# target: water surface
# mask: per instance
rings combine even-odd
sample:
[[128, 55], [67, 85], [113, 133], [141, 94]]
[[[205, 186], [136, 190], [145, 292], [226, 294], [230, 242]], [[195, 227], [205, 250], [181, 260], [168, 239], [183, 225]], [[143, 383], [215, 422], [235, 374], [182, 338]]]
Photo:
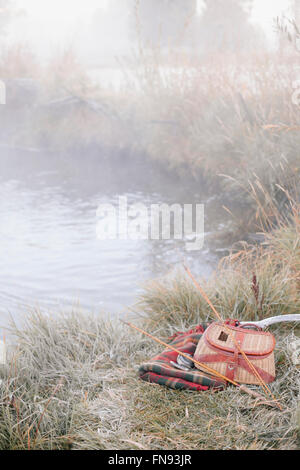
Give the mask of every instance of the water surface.
[[[145, 281], [162, 276], [186, 261], [196, 273], [206, 277], [210, 276], [220, 256], [210, 245], [211, 234], [222, 231], [224, 224], [224, 212], [221, 208], [221, 201], [202, 192], [200, 188], [187, 188], [141, 162], [130, 167], [128, 161], [109, 164], [101, 162], [103, 157], [100, 150], [92, 155], [84, 155], [80, 158], [70, 155], [42, 154], [38, 152], [2, 151], [0, 166], [0, 257], [1, 261], [0, 282], [0, 320], [7, 318], [8, 311], [17, 319], [28, 310], [37, 306], [42, 310], [55, 313], [60, 310], [67, 310], [79, 305], [82, 309], [97, 312], [121, 313], [136, 301]], [[185, 241], [165, 240], [98, 240], [96, 234], [97, 218], [96, 211], [100, 203], [117, 204], [119, 196], [126, 196], [129, 203], [140, 202], [149, 206], [154, 203], [184, 204], [197, 202], [205, 204], [205, 230], [208, 234], [202, 251], [186, 252]]]

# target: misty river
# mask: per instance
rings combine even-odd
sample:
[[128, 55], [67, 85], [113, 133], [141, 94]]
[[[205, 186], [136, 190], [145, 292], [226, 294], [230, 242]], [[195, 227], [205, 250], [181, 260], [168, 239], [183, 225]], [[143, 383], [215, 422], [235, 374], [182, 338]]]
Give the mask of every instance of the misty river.
[[[24, 313], [37, 307], [52, 314], [56, 312], [69, 310], [75, 307], [94, 312], [122, 313], [136, 301], [145, 281], [162, 276], [186, 261], [195, 273], [207, 278], [211, 274], [223, 252], [210, 246], [215, 234], [224, 230], [225, 212], [218, 197], [201, 193], [201, 189], [179, 184], [178, 180], [144, 162], [142, 158], [133, 164], [126, 161], [126, 155], [114, 157], [103, 155], [103, 151], [97, 150], [88, 155], [41, 154], [37, 151], [30, 151], [2, 149], [0, 168], [0, 251], [1, 255], [0, 288], [0, 324], [6, 323], [9, 314], [18, 319]], [[127, 196], [129, 203], [141, 202], [147, 206], [154, 203], [183, 204], [196, 202], [205, 204], [205, 243], [202, 251], [186, 252], [185, 240], [99, 240], [96, 233], [97, 221], [96, 210], [101, 203], [117, 204], [118, 196]]]

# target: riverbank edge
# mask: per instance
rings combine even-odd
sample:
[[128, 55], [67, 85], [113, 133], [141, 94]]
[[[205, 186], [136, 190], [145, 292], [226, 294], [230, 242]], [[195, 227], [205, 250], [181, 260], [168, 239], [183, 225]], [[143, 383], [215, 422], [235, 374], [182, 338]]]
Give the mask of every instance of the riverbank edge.
[[[160, 347], [141, 335], [131, 331], [116, 319], [103, 318], [74, 311], [70, 314], [47, 316], [36, 311], [26, 315], [22, 328], [12, 327], [11, 332], [15, 338], [15, 346], [9, 350], [7, 364], [1, 371], [0, 400], [0, 449], [156, 449], [172, 450], [199, 449], [297, 449], [300, 443], [299, 371], [293, 347], [299, 342], [299, 327], [292, 325], [272, 329], [277, 341], [276, 354], [277, 379], [271, 386], [272, 391], [285, 407], [283, 412], [260, 405], [231, 387], [220, 393], [205, 392], [201, 393], [180, 392], [139, 381], [137, 374], [138, 365], [158, 352]], [[205, 284], [205, 289], [215, 306], [224, 318], [233, 316], [246, 320], [300, 311], [299, 279], [300, 265], [300, 229], [298, 208], [290, 224], [282, 226], [271, 234], [266, 234], [268, 241], [264, 247], [249, 247], [224, 259], [211, 281]], [[146, 286], [132, 317], [144, 328], [165, 340], [178, 330], [183, 331], [212, 318], [208, 307], [194, 287], [181, 272], [174, 277], [155, 281]], [[257, 281], [256, 294], [253, 289], [254, 273]]]

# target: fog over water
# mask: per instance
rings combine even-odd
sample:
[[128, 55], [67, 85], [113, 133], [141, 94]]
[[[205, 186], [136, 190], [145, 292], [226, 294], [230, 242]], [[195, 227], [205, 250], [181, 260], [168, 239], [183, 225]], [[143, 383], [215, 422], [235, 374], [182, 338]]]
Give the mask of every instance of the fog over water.
[[217, 198], [178, 189], [177, 184], [149, 171], [149, 179], [135, 179], [132, 173], [127, 183], [128, 173], [123, 176], [121, 171], [118, 176], [94, 162], [92, 172], [79, 161], [73, 166], [68, 158], [45, 155], [42, 163], [39, 156], [18, 153], [2, 155], [0, 197], [0, 249], [2, 264], [0, 275], [0, 295], [1, 313], [6, 317], [9, 311], [16, 319], [25, 310], [38, 306], [44, 311], [66, 309], [79, 305], [85, 311], [120, 313], [133, 304], [145, 281], [166, 274], [171, 269], [187, 260], [193, 269], [206, 277], [210, 275], [220, 255], [209, 247], [208, 242], [200, 252], [188, 253], [185, 248], [185, 241], [125, 240], [98, 240], [96, 235], [97, 219], [96, 214], [99, 204], [110, 203], [117, 207], [119, 196], [126, 196], [129, 204], [140, 202], [149, 207], [155, 203], [206, 203], [206, 231], [222, 231], [224, 216]]
[[[0, 11], [3, 16], [3, 35], [1, 30], [1, 71], [7, 92], [7, 103], [0, 108], [1, 127], [0, 134], [0, 321], [6, 324], [9, 312], [17, 320], [26, 311], [38, 306], [44, 311], [54, 312], [79, 306], [85, 311], [122, 313], [137, 300], [145, 281], [162, 276], [181, 266], [185, 260], [197, 275], [207, 279], [213, 272], [221, 257], [228, 253], [229, 241], [218, 242], [220, 236], [230, 229], [230, 215], [224, 208], [224, 195], [205, 184], [206, 166], [199, 180], [192, 177], [180, 179], [178, 170], [186, 169], [202, 144], [196, 135], [202, 125], [191, 125], [186, 143], [182, 143], [182, 153], [189, 148], [187, 162], [180, 162], [180, 137], [188, 104], [193, 106], [193, 96], [189, 89], [190, 81], [198, 91], [198, 62], [185, 68], [185, 62], [174, 67], [168, 58], [165, 64], [156, 68], [157, 76], [142, 64], [143, 73], [148, 71], [153, 88], [151, 98], [140, 106], [147, 93], [143, 80], [139, 80], [139, 58], [135, 78], [129, 87], [126, 81], [126, 66], [121, 68], [119, 58], [133, 64], [133, 51], [137, 54], [138, 44], [133, 12], [123, 0], [15, 0], [12, 16], [6, 17], [5, 8]], [[185, 240], [97, 240], [97, 209], [100, 203], [117, 204], [119, 196], [127, 196], [129, 204], [142, 203], [148, 207], [152, 204], [205, 204], [205, 243], [202, 251], [186, 252]], [[292, 3], [287, 0], [255, 0], [250, 18], [245, 17], [247, 9], [240, 8], [237, 22], [232, 26], [229, 14], [223, 25], [222, 16], [206, 31], [201, 21], [206, 10], [201, 2], [194, 2], [197, 8], [186, 34], [175, 51], [188, 55], [207, 53], [208, 58], [215, 57], [204, 47], [216, 46], [216, 69], [226, 43], [232, 55], [240, 46], [234, 33], [241, 34], [241, 44], [247, 44], [248, 29], [254, 28], [252, 50], [264, 44], [268, 51], [278, 46], [278, 36], [274, 32], [274, 17], [290, 10]], [[149, 15], [142, 9], [142, 36], [149, 53], [149, 37], [154, 40], [160, 28], [156, 7]], [[162, 37], [162, 57], [167, 56], [169, 37], [179, 36], [173, 23]], [[169, 158], [165, 128], [174, 140], [174, 161], [164, 167], [160, 162]], [[170, 84], [182, 76], [183, 98], [175, 91], [173, 97]], [[183, 110], [180, 124], [177, 118], [176, 98]], [[176, 110], [173, 116], [164, 113], [164, 105]], [[237, 29], [243, 20], [246, 35]], [[193, 113], [204, 113], [207, 102], [202, 110], [200, 105]], [[214, 108], [207, 114], [207, 123], [215, 113]], [[154, 141], [161, 143], [161, 152], [154, 148]], [[214, 171], [217, 175], [223, 171], [218, 163]], [[206, 157], [203, 147], [199, 153], [199, 160]], [[155, 90], [157, 80], [164, 90]], [[230, 157], [224, 145], [224, 160]], [[237, 97], [239, 90], [233, 90], [230, 96]], [[146, 152], [156, 154], [152, 161]], [[243, 96], [236, 108], [244, 120], [239, 106]], [[217, 106], [217, 97], [209, 101]], [[188, 147], [194, 137], [196, 143]], [[175, 19], [181, 16], [173, 12]]]

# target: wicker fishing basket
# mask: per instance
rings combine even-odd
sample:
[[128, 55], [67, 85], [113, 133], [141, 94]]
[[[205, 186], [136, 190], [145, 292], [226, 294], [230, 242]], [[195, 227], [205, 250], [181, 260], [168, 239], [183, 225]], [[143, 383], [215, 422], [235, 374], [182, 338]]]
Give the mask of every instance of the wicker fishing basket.
[[[221, 322], [216, 322], [210, 325], [204, 333], [197, 346], [194, 358], [201, 363], [206, 365], [230, 379], [243, 384], [260, 384], [259, 380], [255, 373], [241, 352], [243, 351], [252, 365], [265, 383], [269, 383], [275, 380], [275, 371], [274, 350], [276, 342], [274, 337], [271, 333], [263, 331], [259, 328], [255, 330], [248, 328], [247, 325], [239, 326], [239, 322], [235, 320], [228, 320], [225, 324]], [[204, 371], [200, 366], [196, 364], [197, 369]]]

